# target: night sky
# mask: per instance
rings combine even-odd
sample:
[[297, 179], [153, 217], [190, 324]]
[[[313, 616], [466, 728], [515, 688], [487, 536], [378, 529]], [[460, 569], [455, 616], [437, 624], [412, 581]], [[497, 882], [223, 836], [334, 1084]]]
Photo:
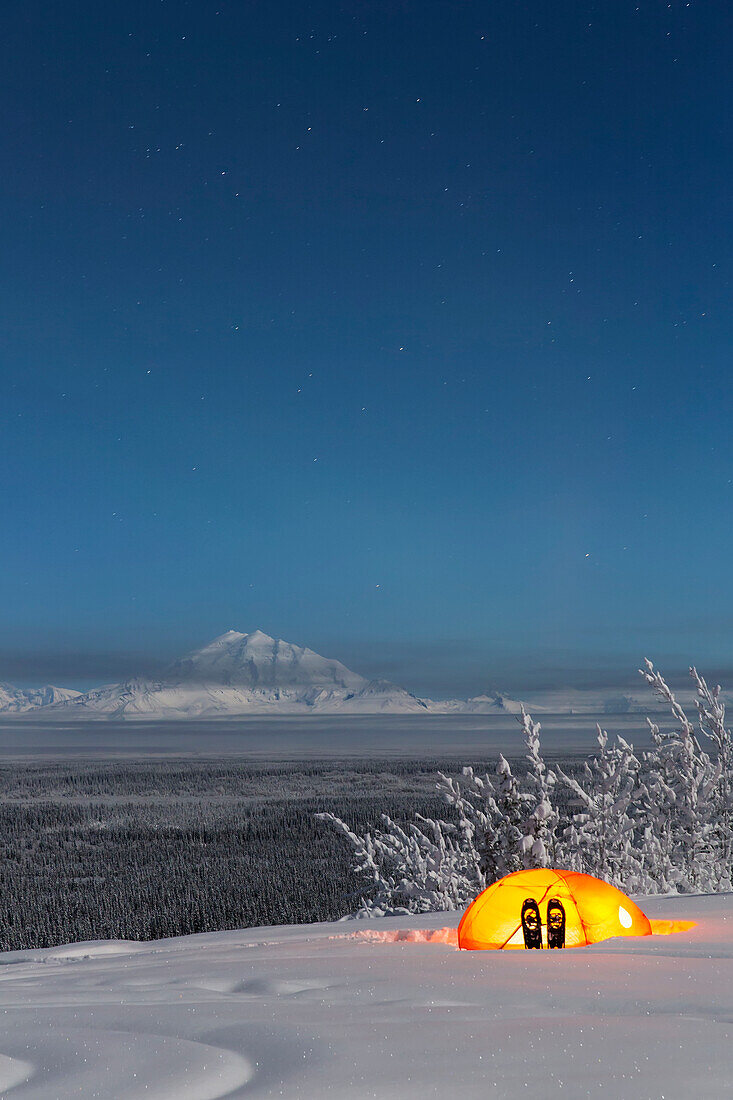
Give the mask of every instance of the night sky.
[[228, 629], [263, 630], [433, 695], [624, 680], [647, 653], [670, 670], [694, 661], [704, 670], [733, 668], [733, 445], [731, 441], [731, 6], [729, 0], [570, 0], [313, 2], [26, 2], [5, 9], [1, 47], [2, 119], [0, 498], [0, 680], [84, 685], [148, 670]]

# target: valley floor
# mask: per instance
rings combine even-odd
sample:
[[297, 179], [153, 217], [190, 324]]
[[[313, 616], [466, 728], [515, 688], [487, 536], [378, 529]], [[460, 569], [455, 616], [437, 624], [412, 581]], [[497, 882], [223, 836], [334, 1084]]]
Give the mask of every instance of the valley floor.
[[74, 1097], [126, 1100], [209, 1100], [226, 1097], [348, 1098], [390, 1100], [431, 1097], [564, 1098], [598, 1097], [602, 1100], [719, 1100], [733, 1091], [733, 895], [651, 898], [640, 902], [649, 917], [696, 920], [697, 928], [671, 936], [613, 940], [593, 947], [560, 952], [459, 952], [440, 929], [457, 926], [457, 914], [251, 929], [139, 943], [112, 941], [0, 954], [0, 1095], [9, 1100], [63, 1100]]

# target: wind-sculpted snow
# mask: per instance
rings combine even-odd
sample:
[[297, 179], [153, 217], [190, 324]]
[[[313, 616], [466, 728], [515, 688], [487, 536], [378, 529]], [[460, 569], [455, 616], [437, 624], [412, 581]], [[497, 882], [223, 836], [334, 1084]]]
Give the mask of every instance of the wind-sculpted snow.
[[[117, 1100], [137, 1100], [143, 1096], [159, 1100], [214, 1100], [237, 1092], [252, 1078], [252, 1064], [240, 1055], [208, 1043], [177, 1038], [146, 1029], [140, 1032], [121, 1027], [71, 1027], [44, 1038], [32, 1037], [23, 1048], [31, 1061], [22, 1065], [26, 1072], [26, 1079], [11, 1092], [19, 1100], [52, 1100], [75, 1095], [87, 1097], [113, 1097]], [[0, 1083], [6, 1096], [13, 1083], [11, 1075], [4, 1081], [0, 1062]], [[21, 1073], [20, 1064], [16, 1061], [9, 1069]]]
[[650, 918], [696, 920], [696, 927], [675, 935], [613, 940], [589, 948], [552, 952], [463, 952], [456, 949], [452, 937], [460, 914], [442, 913], [356, 922], [245, 930], [142, 943], [90, 944], [0, 955], [0, 1092], [5, 1100], [56, 1100], [74, 1096], [120, 1100], [206, 1100], [266, 1097], [404, 1100], [451, 1097], [542, 1100], [557, 1095], [569, 1100], [598, 1096], [610, 1100], [675, 1100], [686, 1096], [715, 1100], [729, 1096], [733, 1065], [733, 895], [638, 898]]

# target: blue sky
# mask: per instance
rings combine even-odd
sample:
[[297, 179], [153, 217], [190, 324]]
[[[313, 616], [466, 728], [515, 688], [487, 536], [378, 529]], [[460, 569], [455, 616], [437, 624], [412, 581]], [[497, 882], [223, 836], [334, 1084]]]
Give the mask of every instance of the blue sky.
[[0, 680], [88, 683], [150, 669], [228, 629], [261, 629], [434, 694], [626, 680], [646, 653], [671, 667], [730, 665], [733, 450], [730, 439], [731, 257], [729, 75], [730, 7], [723, 3], [415, 3], [126, 3], [110, 7], [81, 1], [52, 7], [33, 1], [8, 13], [3, 45], [2, 314]]

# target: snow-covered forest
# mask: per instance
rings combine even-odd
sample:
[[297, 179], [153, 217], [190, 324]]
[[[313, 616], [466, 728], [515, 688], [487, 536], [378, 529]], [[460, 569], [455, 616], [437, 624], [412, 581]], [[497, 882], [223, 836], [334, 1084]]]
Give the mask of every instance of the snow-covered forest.
[[693, 666], [690, 670], [696, 693], [696, 720], [690, 718], [661, 674], [648, 659], [640, 672], [650, 687], [668, 703], [674, 724], [668, 732], [647, 718], [653, 747], [637, 754], [632, 743], [619, 736], [610, 744], [607, 732], [597, 726], [598, 750], [576, 777], [558, 765], [548, 766], [542, 757], [541, 726], [522, 708], [520, 718], [528, 766], [521, 777], [513, 773], [508, 761], [500, 754], [494, 773], [477, 774], [472, 767], [463, 768], [461, 780], [439, 773], [438, 788], [450, 810], [449, 819], [419, 817], [405, 827], [383, 814], [381, 827], [359, 835], [331, 812], [318, 815], [338, 829], [353, 846], [356, 867], [366, 885], [356, 916], [461, 909], [489, 884], [519, 868], [556, 867], [593, 874], [632, 894], [697, 893], [731, 891], [731, 848], [733, 844], [733, 746], [718, 685], [712, 690]]

